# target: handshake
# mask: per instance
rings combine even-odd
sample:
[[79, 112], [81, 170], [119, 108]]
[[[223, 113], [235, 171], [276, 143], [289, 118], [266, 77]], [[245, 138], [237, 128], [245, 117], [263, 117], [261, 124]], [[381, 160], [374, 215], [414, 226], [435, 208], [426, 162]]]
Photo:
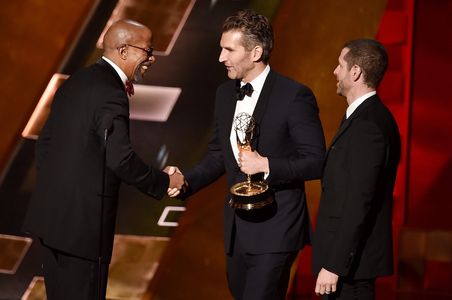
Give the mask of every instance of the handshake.
[[166, 166], [163, 171], [169, 175], [169, 186], [167, 192], [169, 197], [175, 197], [181, 193], [181, 191], [184, 192], [188, 186], [188, 184], [185, 180], [184, 176], [178, 168], [179, 167], [171, 166]]

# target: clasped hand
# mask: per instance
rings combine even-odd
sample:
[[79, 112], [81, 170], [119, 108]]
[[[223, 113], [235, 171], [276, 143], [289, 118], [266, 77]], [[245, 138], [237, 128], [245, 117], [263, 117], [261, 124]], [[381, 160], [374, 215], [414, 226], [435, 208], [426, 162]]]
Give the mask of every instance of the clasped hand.
[[169, 186], [167, 192], [169, 197], [175, 197], [180, 194], [181, 190], [185, 188], [186, 183], [184, 175], [181, 172], [178, 167], [172, 166], [167, 166], [163, 171], [169, 175]]
[[242, 172], [249, 175], [253, 175], [257, 173], [263, 173], [261, 172], [268, 173], [269, 171], [269, 165], [268, 158], [260, 155], [257, 151], [240, 150], [238, 156], [238, 164]]

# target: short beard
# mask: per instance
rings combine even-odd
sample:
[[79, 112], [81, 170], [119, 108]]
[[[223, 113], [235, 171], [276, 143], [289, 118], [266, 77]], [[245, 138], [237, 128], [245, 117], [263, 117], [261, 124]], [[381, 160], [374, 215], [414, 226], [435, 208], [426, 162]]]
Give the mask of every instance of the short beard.
[[142, 80], [143, 78], [143, 76], [141, 72], [141, 63], [135, 70], [134, 74], [133, 75], [133, 80], [134, 82], [138, 82]]

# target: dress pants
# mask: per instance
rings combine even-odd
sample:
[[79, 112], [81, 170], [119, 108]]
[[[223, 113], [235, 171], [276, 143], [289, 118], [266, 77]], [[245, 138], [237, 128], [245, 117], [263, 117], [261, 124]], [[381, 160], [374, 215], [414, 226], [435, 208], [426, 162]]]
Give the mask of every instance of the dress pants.
[[99, 267], [98, 262], [89, 260], [72, 255], [47, 246], [41, 242], [42, 246], [43, 268], [44, 278], [47, 297], [48, 300], [92, 300], [105, 299], [108, 276], [108, 264], [104, 263], [101, 264], [102, 281], [101, 284], [101, 298], [99, 298], [98, 291], [98, 281]]
[[229, 288], [235, 300], [284, 300], [287, 292], [291, 266], [296, 257], [297, 252], [254, 254], [246, 253], [235, 239], [232, 253], [228, 254], [226, 258], [227, 262], [227, 275]]
[[327, 300], [375, 300], [374, 288], [375, 284], [375, 279], [361, 280], [354, 280], [339, 278], [338, 286], [336, 292], [328, 295], [324, 295], [322, 299]]

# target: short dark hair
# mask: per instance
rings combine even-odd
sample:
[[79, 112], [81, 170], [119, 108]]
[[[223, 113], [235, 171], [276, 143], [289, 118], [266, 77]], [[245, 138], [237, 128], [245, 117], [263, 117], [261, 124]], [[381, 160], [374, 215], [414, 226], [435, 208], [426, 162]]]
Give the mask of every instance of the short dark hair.
[[228, 17], [223, 24], [223, 33], [228, 31], [235, 30], [240, 31], [243, 35], [243, 45], [245, 49], [250, 50], [257, 45], [261, 46], [263, 50], [262, 56], [259, 61], [262, 61], [267, 64], [273, 47], [273, 30], [268, 18], [250, 9], [243, 9]]
[[350, 49], [343, 58], [347, 62], [347, 66], [349, 70], [355, 65], [359, 66], [363, 71], [364, 81], [370, 88], [377, 88], [383, 78], [387, 68], [388, 62], [388, 56], [385, 47], [378, 41], [371, 39], [357, 39], [345, 43], [344, 48]]

